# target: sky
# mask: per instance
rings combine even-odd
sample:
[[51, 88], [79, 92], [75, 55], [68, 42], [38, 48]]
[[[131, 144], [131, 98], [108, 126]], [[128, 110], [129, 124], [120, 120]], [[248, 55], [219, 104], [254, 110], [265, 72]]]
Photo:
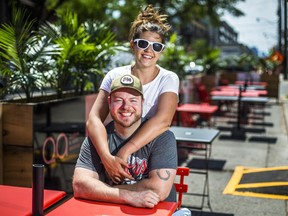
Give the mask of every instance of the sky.
[[238, 42], [239, 42], [251, 48], [254, 47], [258, 48], [259, 55], [267, 55], [271, 48], [278, 45], [278, 18], [277, 14], [278, 4], [278, 0], [247, 0], [244, 2], [240, 2], [235, 6], [245, 13], [245, 15], [241, 17], [236, 18], [226, 13], [223, 18], [238, 34]]

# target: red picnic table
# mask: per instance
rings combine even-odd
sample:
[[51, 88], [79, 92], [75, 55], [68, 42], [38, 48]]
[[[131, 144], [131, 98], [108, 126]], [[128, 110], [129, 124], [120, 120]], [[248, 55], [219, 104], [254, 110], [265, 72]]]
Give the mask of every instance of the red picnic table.
[[94, 201], [81, 199], [77, 199], [73, 197], [72, 198], [46, 215], [51, 216], [80, 216], [78, 215], [84, 216], [107, 215], [131, 216], [133, 215], [142, 216], [146, 215], [157, 216], [171, 216], [177, 208], [177, 202], [162, 202], [158, 203], [158, 205], [153, 208], [139, 208], [127, 205]]
[[[213, 96], [239, 96], [240, 92], [237, 90], [236, 92], [235, 90], [229, 91], [220, 91], [214, 90], [210, 92], [210, 95]], [[243, 97], [256, 97], [260, 96], [259, 91], [258, 93], [255, 89], [255, 91], [246, 91], [241, 93]]]
[[[239, 89], [234, 86], [219, 86], [215, 88], [216, 89], [212, 91], [223, 91], [234, 92], [238, 92], [239, 94]], [[267, 93], [267, 90], [250, 89], [249, 89], [246, 89], [245, 92], [255, 92], [262, 96], [267, 95], [268, 91]], [[229, 96], [227, 95], [218, 95], [221, 96]], [[238, 95], [234, 95], [232, 96], [236, 96]], [[225, 94], [224, 92], [223, 94]]]
[[[1, 216], [10, 216], [15, 215], [19, 216], [26, 215], [24, 216], [32, 215], [32, 188], [14, 186], [0, 185], [0, 212]], [[62, 191], [52, 190], [46, 190], [45, 188], [44, 193], [44, 201], [43, 206], [44, 210], [60, 201], [62, 199], [66, 196], [66, 192]]]
[[[181, 113], [188, 113], [192, 115], [197, 114], [198, 114], [208, 121], [210, 121], [211, 118], [214, 113], [218, 110], [218, 106], [214, 105], [211, 105], [207, 103], [196, 104], [188, 103], [187, 104], [183, 104], [179, 105], [176, 109], [177, 114], [177, 125], [179, 125], [180, 124], [180, 118], [184, 118], [183, 117], [183, 115], [178, 114]], [[181, 119], [182, 120], [184, 119]]]

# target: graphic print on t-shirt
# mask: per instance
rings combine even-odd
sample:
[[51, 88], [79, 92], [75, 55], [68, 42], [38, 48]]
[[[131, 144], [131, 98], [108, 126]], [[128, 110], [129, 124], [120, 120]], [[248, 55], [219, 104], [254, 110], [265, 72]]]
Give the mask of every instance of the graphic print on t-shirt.
[[124, 183], [127, 184], [133, 184], [138, 181], [145, 178], [148, 174], [148, 169], [147, 160], [146, 158], [142, 158], [142, 159], [136, 156], [136, 158], [134, 155], [130, 155], [128, 159], [128, 171], [134, 179], [135, 180], [131, 180], [125, 179]]

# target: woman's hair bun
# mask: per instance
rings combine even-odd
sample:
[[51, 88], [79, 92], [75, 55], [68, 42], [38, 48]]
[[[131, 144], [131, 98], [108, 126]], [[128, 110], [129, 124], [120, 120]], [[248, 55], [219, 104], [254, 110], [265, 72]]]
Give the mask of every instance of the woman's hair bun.
[[159, 10], [156, 10], [151, 4], [145, 7], [145, 9], [140, 11], [137, 17], [134, 21], [130, 30], [130, 39], [134, 39], [138, 37], [141, 32], [146, 31], [150, 31], [158, 33], [162, 38], [164, 41], [164, 38], [170, 29], [171, 28], [167, 21], [167, 15], [159, 13]]

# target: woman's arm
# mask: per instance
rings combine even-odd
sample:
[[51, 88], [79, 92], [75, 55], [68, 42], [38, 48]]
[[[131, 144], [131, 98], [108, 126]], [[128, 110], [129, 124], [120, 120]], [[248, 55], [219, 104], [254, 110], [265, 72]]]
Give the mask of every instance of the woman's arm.
[[109, 112], [109, 107], [107, 98], [109, 94], [105, 90], [100, 90], [94, 103], [89, 114], [88, 120], [86, 124], [88, 134], [102, 161], [108, 174], [111, 178], [113, 182], [119, 182], [119, 179], [127, 178], [132, 179], [132, 178], [122, 167], [127, 167], [127, 162], [118, 157], [112, 156], [110, 153], [108, 146], [106, 129], [103, 123], [105, 120]]
[[165, 131], [169, 129], [174, 115], [177, 107], [178, 99], [177, 94], [171, 92], [167, 92], [162, 94], [159, 98], [158, 107], [156, 112], [137, 132], [130, 141], [123, 146], [117, 154], [117, 156], [122, 158], [125, 161], [127, 161], [128, 156], [147, 144], [148, 143]]

